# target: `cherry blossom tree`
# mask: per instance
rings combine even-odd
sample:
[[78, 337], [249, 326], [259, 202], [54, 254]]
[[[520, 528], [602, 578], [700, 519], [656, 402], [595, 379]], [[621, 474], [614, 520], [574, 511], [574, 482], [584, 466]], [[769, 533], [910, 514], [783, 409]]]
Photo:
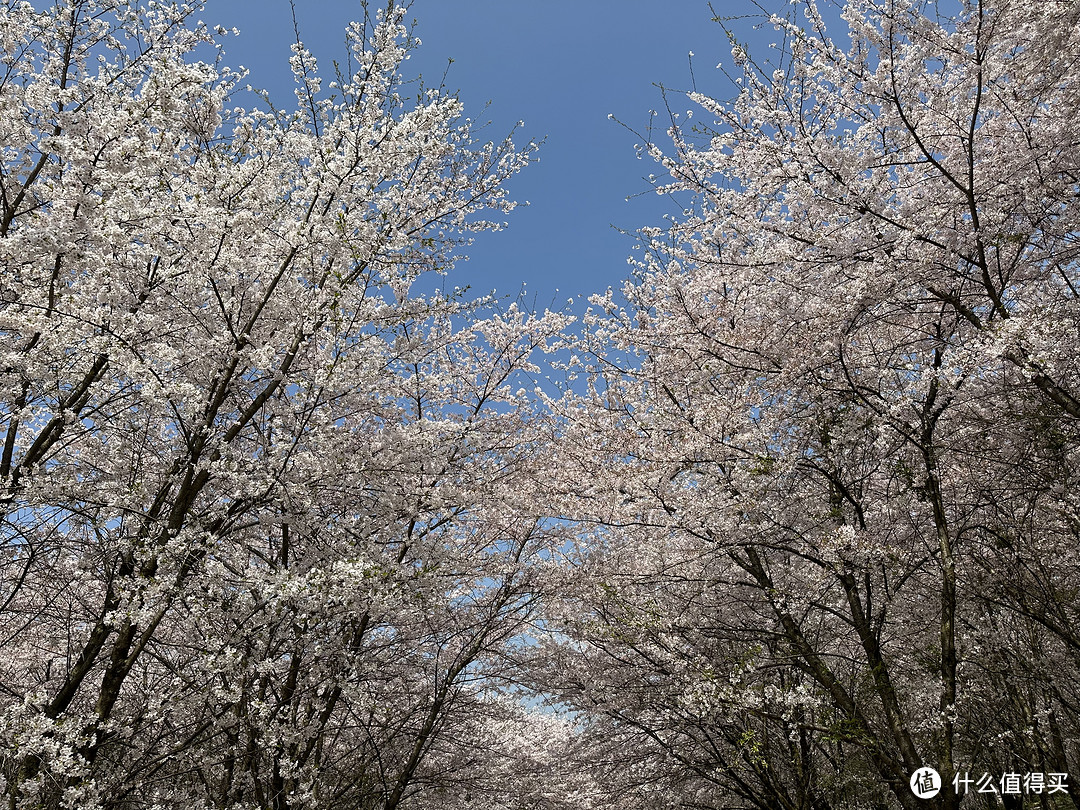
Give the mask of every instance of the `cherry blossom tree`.
[[542, 433], [530, 386], [532, 355], [563, 327], [566, 319], [480, 305], [436, 291], [472, 232], [491, 229], [512, 206], [502, 184], [530, 160], [533, 146], [475, 142], [457, 98], [404, 80], [399, 68], [414, 42], [394, 1], [350, 27], [348, 66], [324, 87], [314, 57], [298, 42], [293, 51], [296, 111], [240, 106], [245, 77], [224, 66], [218, 32], [194, 21], [199, 4], [64, 0], [41, 8], [15, 1], [1, 5], [0, 144], [0, 437], [0, 782], [8, 807], [156, 807], [333, 808], [465, 807], [471, 795], [515, 796], [510, 774], [526, 776], [549, 761], [568, 732], [502, 690], [542, 591], [549, 531], [530, 496]]
[[[723, 102], [695, 92], [689, 97], [711, 124], [671, 109], [670, 146], [646, 145], [669, 176], [659, 187], [686, 209], [667, 229], [649, 229], [623, 306], [612, 293], [595, 298], [591, 332], [575, 347], [588, 390], [559, 404], [567, 440], [563, 467], [552, 481], [562, 511], [582, 527], [581, 542], [549, 617], [557, 633], [538, 656], [538, 676], [558, 701], [594, 717], [590, 743], [614, 797], [633, 806], [821, 808], [960, 805], [965, 774], [1077, 772], [1080, 674], [1075, 632], [1080, 514], [1075, 494], [1080, 432], [1080, 309], [1077, 252], [1080, 151], [1080, 29], [1075, 4], [964, 0], [953, 6], [905, 0], [853, 0], [843, 10], [844, 35], [831, 37], [815, 2], [800, 3], [798, 18], [772, 18], [780, 43], [774, 61], [755, 61], [732, 35], [736, 98]], [[908, 777], [924, 764], [938, 769], [945, 787], [931, 803], [915, 798]], [[1042, 806], [1076, 806], [1069, 794], [1027, 796]], [[1021, 797], [1005, 793], [990, 799], [1018, 808]]]

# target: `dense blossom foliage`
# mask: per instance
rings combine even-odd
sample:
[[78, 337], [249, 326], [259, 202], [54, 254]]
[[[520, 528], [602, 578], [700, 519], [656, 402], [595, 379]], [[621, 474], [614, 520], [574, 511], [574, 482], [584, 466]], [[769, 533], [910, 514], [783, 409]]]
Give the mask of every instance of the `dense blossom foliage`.
[[417, 280], [449, 271], [468, 232], [492, 228], [511, 207], [501, 184], [529, 161], [532, 149], [474, 141], [455, 97], [403, 83], [398, 68], [414, 43], [395, 4], [351, 26], [349, 71], [323, 89], [313, 57], [298, 42], [293, 52], [299, 112], [236, 107], [244, 77], [223, 67], [212, 33], [182, 4], [73, 0], [37, 9], [22, 1], [0, 5], [0, 258], [0, 509], [0, 789], [9, 807], [392, 808], [417, 799], [430, 808], [507, 800], [506, 773], [518, 774], [523, 795], [543, 793], [533, 774], [551, 755], [544, 745], [568, 731], [498, 691], [540, 597], [545, 535], [530, 492], [537, 441], [534, 404], [520, 387], [532, 369], [530, 355], [564, 325], [557, 316], [534, 317], [514, 306], [484, 310], [453, 295], [416, 293]]
[[[532, 146], [476, 142], [456, 97], [403, 79], [399, 68], [415, 43], [397, 1], [349, 26], [350, 57], [329, 83], [299, 40], [294, 48], [295, 112], [252, 99], [193, 6], [132, 0], [61, 0], [50, 6], [7, 0], [0, 10], [0, 795], [15, 808], [508, 809], [1019, 807], [1074, 808], [1080, 750], [1080, 7], [1074, 2], [851, 0], [840, 17], [808, 0], [772, 22], [779, 42], [774, 62], [754, 60], [732, 30], [735, 98], [691, 94], [697, 117], [671, 111], [670, 145], [645, 145], [668, 175], [657, 187], [686, 206], [667, 228], [648, 228], [624, 295], [599, 295], [577, 334], [568, 317], [437, 292], [474, 232], [496, 228], [512, 206], [503, 183], [531, 160]], [[953, 780], [976, 774], [1056, 774], [1061, 791], [964, 795]], [[945, 789], [929, 802], [914, 797], [908, 778], [923, 765], [938, 769]], [[572, 381], [560, 395], [533, 384], [551, 349]]]
[[[819, 808], [1020, 805], [1021, 795], [968, 796], [953, 788], [957, 774], [1079, 773], [1080, 702], [1080, 503], [1076, 498], [1080, 455], [1080, 29], [1077, 4], [964, 1], [954, 7], [915, 0], [853, 0], [843, 11], [844, 34], [807, 2], [792, 18], [775, 18], [780, 59], [758, 62], [734, 40], [736, 97], [726, 103], [692, 93], [711, 125], [672, 112], [671, 147], [647, 146], [669, 175], [659, 190], [693, 200], [668, 229], [650, 229], [623, 307], [612, 294], [594, 299], [593, 330], [578, 350], [591, 389], [560, 404], [568, 440], [556, 485], [565, 515], [580, 521], [581, 541], [550, 614], [554, 635], [534, 677], [561, 702], [593, 717], [586, 753], [625, 806]], [[930, 803], [914, 797], [908, 777], [924, 764], [938, 769], [946, 788]], [[1033, 807], [1075, 807], [1068, 793], [1027, 795]]]

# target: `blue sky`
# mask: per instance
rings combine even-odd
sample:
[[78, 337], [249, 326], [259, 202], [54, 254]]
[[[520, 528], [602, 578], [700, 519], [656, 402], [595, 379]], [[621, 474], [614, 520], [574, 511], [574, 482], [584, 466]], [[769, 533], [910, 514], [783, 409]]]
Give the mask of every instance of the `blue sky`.
[[[645, 177], [659, 170], [649, 159], [637, 160], [634, 147], [641, 139], [607, 115], [642, 133], [648, 125], [651, 111], [664, 109], [659, 84], [668, 88], [672, 109], [684, 111], [692, 106], [683, 94], [694, 83], [698, 90], [726, 99], [733, 90], [715, 65], [730, 62], [730, 44], [705, 0], [414, 0], [410, 12], [423, 45], [405, 65], [407, 75], [421, 74], [436, 86], [452, 57], [446, 85], [460, 91], [467, 117], [491, 123], [484, 138], [500, 139], [521, 119], [520, 140], [546, 139], [538, 163], [529, 167], [509, 185], [514, 199], [530, 201], [511, 215], [506, 231], [479, 235], [468, 262], [459, 263], [448, 284], [515, 297], [525, 283], [528, 300], [540, 309], [622, 284], [634, 240], [614, 230], [662, 224], [664, 212], [678, 213], [674, 203], [649, 192]], [[242, 32], [226, 42], [227, 62], [251, 69], [250, 81], [287, 105], [293, 98], [287, 59], [294, 31], [288, 0], [207, 0], [203, 20]], [[344, 25], [359, 14], [359, 0], [297, 0], [297, 14], [304, 42], [326, 68], [344, 55]], [[767, 24], [754, 31], [762, 13], [748, 0], [718, 1], [712, 7], [725, 16], [758, 15], [731, 23], [758, 53], [764, 53], [776, 33]], [[688, 53], [694, 52], [692, 77]]]

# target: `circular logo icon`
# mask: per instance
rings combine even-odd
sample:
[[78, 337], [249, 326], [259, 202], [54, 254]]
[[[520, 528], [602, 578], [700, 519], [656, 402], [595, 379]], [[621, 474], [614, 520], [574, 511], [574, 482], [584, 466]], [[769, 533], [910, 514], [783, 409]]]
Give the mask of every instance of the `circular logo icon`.
[[921, 799], [928, 799], [934, 797], [940, 792], [941, 786], [941, 780], [940, 776], [936, 770], [927, 766], [919, 769], [914, 772], [910, 779], [910, 787], [915, 796]]

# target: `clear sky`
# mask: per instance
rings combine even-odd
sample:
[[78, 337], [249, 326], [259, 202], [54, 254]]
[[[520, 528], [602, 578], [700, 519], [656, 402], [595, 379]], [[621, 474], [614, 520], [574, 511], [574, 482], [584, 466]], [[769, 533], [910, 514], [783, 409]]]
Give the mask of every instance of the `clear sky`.
[[[422, 73], [428, 83], [437, 85], [451, 57], [446, 86], [460, 91], [467, 117], [491, 123], [484, 137], [499, 140], [521, 119], [520, 141], [546, 139], [539, 161], [512, 181], [513, 198], [530, 202], [509, 216], [510, 227], [499, 233], [479, 235], [467, 261], [459, 264], [448, 284], [514, 296], [525, 282], [529, 297], [540, 309], [622, 284], [634, 240], [614, 230], [662, 224], [664, 212], [678, 213], [674, 203], [649, 192], [645, 177], [660, 170], [648, 158], [637, 160], [634, 145], [642, 140], [608, 115], [644, 133], [652, 110], [663, 110], [662, 83], [673, 109], [684, 112], [692, 106], [683, 94], [693, 86], [716, 97], [729, 98], [733, 88], [715, 66], [730, 63], [730, 43], [704, 0], [417, 0], [409, 10], [423, 44], [404, 68], [407, 75]], [[250, 81], [286, 104], [293, 98], [287, 58], [294, 35], [288, 0], [207, 0], [203, 20], [242, 32], [226, 42], [227, 63], [250, 68]], [[326, 69], [344, 56], [344, 24], [359, 14], [359, 0], [295, 0], [302, 39]], [[750, 42], [752, 53], [764, 55], [776, 33], [763, 19], [751, 0], [715, 0], [712, 9], [725, 16], [756, 15], [731, 23]], [[659, 117], [659, 132], [667, 128]]]

